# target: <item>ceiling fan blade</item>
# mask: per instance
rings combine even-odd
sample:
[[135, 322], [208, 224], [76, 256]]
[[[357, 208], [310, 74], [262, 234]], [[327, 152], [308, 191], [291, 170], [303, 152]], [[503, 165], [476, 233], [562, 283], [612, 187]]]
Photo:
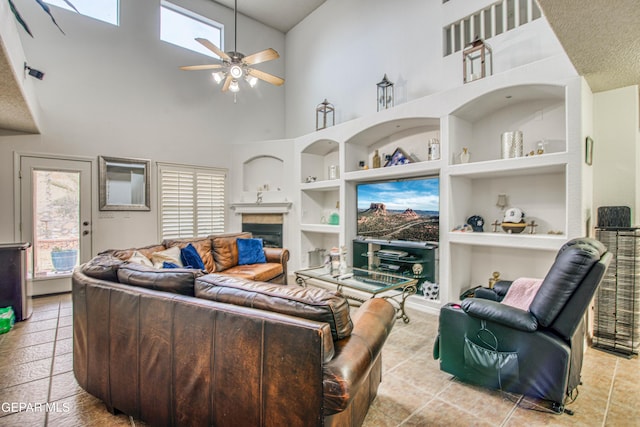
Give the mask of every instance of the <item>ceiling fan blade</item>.
[[262, 80], [274, 85], [279, 86], [283, 84], [285, 80], [279, 77], [270, 74], [260, 70], [250, 68], [252, 69], [248, 69], [248, 74]]
[[222, 92], [226, 92], [228, 89], [233, 79], [231, 75], [229, 75], [227, 76], [222, 88]]
[[195, 38], [196, 42], [197, 41], [210, 50], [220, 57], [222, 60], [231, 62], [231, 58], [224, 52], [207, 39], [201, 38]]
[[217, 69], [223, 68], [223, 65], [219, 64], [207, 64], [203, 65], [184, 66], [178, 67], [183, 70], [190, 70], [188, 71], [196, 70]]
[[247, 56], [243, 58], [243, 62], [249, 65], [253, 65], [264, 62], [272, 60], [279, 58], [278, 52], [271, 48], [269, 48], [264, 50]]

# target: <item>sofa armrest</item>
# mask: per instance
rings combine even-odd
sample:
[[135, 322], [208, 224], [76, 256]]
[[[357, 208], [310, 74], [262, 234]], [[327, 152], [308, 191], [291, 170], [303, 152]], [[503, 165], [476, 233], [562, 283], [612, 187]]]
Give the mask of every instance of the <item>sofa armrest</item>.
[[289, 249], [283, 248], [273, 248], [265, 247], [264, 250], [266, 261], [269, 263], [279, 263], [283, 265], [284, 271], [286, 275], [286, 269], [287, 263], [290, 257]]
[[508, 327], [523, 331], [530, 332], [536, 331], [538, 326], [536, 318], [529, 312], [494, 301], [474, 298], [463, 300], [461, 304], [463, 310], [469, 315], [479, 319], [486, 320], [504, 325]]
[[387, 338], [395, 322], [396, 314], [394, 307], [385, 299], [373, 298], [365, 302], [357, 311], [353, 317], [354, 327], [350, 336], [341, 340], [334, 342], [335, 352], [334, 358], [324, 366], [324, 376], [323, 385], [325, 405], [325, 416], [339, 412], [347, 408], [378, 357]]

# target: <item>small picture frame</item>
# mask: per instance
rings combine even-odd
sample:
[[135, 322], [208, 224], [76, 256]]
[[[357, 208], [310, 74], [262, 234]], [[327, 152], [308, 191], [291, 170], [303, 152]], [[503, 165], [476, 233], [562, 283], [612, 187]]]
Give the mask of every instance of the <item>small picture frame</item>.
[[592, 165], [593, 157], [593, 146], [594, 142], [592, 138], [588, 136], [587, 136], [585, 140], [585, 163], [590, 166]]
[[384, 166], [385, 167], [400, 165], [407, 164], [411, 163], [411, 160], [401, 148], [397, 148], [391, 156], [387, 161]]

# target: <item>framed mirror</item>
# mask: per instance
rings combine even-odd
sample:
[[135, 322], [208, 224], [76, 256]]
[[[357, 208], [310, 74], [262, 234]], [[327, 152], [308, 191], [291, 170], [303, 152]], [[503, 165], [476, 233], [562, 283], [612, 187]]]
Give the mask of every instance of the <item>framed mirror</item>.
[[99, 211], [150, 211], [150, 184], [149, 180], [150, 160], [145, 160], [99, 156]]

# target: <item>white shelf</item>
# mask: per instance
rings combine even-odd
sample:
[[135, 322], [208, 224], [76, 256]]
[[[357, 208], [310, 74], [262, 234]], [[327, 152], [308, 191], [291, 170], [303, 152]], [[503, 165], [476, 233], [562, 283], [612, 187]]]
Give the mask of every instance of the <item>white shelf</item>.
[[486, 232], [449, 232], [448, 235], [450, 243], [467, 245], [530, 249], [553, 251], [557, 251], [567, 240], [567, 235], [527, 234], [514, 234]]
[[301, 191], [329, 191], [338, 190], [340, 186], [340, 182], [339, 178], [334, 180], [324, 180], [307, 183], [302, 183], [300, 187]]
[[442, 164], [442, 160], [426, 161], [395, 166], [347, 172], [344, 175], [345, 181], [350, 181], [357, 182], [384, 179], [401, 178], [407, 178], [428, 175], [434, 175], [439, 173]]
[[565, 171], [565, 168], [569, 161], [569, 155], [565, 152], [560, 153], [554, 153], [509, 159], [501, 159], [486, 161], [463, 164], [451, 165], [449, 169], [449, 175], [454, 176], [461, 176], [471, 178], [494, 178], [534, 174], [560, 173]]
[[329, 234], [340, 234], [340, 225], [316, 224], [301, 224], [300, 227], [301, 231], [306, 232], [326, 233]]

